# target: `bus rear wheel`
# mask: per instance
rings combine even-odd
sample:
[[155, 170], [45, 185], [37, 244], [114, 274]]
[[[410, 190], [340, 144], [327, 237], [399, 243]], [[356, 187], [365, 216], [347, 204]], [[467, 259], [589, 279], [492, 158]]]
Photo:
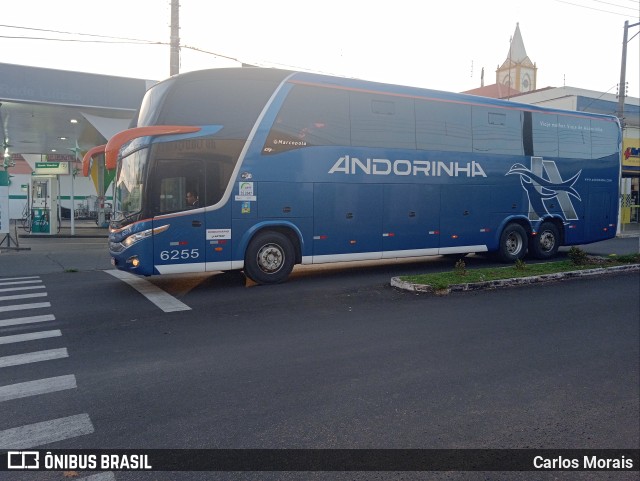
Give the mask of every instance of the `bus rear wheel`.
[[291, 242], [287, 236], [279, 232], [271, 231], [261, 232], [252, 239], [247, 249], [245, 257], [244, 270], [247, 277], [259, 284], [273, 284], [282, 282], [287, 279], [294, 266], [295, 258], [295, 251]]
[[498, 259], [503, 262], [513, 262], [524, 257], [527, 251], [528, 239], [525, 229], [521, 225], [514, 223], [507, 225], [503, 231], [500, 237], [499, 247], [497, 253]]
[[538, 259], [548, 259], [552, 258], [557, 254], [560, 242], [559, 231], [556, 225], [551, 222], [543, 222], [538, 230], [537, 235], [531, 238], [529, 249], [532, 256]]

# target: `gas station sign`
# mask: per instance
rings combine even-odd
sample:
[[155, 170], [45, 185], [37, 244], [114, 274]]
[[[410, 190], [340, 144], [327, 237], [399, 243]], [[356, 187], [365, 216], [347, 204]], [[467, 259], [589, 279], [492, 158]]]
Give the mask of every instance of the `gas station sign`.
[[36, 162], [34, 175], [69, 175], [69, 162]]

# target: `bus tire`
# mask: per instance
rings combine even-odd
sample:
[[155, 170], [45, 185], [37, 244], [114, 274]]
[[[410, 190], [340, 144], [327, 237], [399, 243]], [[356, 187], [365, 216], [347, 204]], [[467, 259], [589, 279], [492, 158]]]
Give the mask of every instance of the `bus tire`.
[[295, 250], [291, 242], [287, 236], [279, 232], [271, 231], [265, 231], [256, 235], [250, 242], [245, 255], [244, 269], [245, 275], [258, 284], [273, 284], [282, 282], [286, 280], [294, 267], [295, 259]]
[[531, 238], [529, 247], [529, 251], [534, 258], [541, 259], [549, 259], [555, 257], [558, 251], [560, 244], [560, 234], [556, 225], [551, 222], [543, 222], [538, 230], [537, 235]]
[[498, 259], [503, 262], [513, 262], [524, 257], [527, 251], [528, 241], [527, 233], [523, 227], [515, 222], [507, 225], [501, 234], [497, 254]]

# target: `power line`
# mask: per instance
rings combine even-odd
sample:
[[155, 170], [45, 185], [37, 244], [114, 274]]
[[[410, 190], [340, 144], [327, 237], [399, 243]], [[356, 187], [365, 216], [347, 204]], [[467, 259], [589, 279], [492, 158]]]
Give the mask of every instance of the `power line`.
[[[28, 36], [16, 36], [0, 35], [0, 38], [30, 40], [84, 43], [117, 44], [148, 45], [159, 45], [168, 46], [169, 42], [154, 41], [125, 37], [118, 37], [85, 33], [53, 30], [11, 25], [0, 24], [1, 27], [37, 31], [67, 35], [86, 36], [113, 40], [89, 40]], [[180, 45], [180, 48], [190, 50], [241, 63], [258, 64], [276, 66], [282, 68], [297, 70], [312, 71], [316, 73], [327, 73], [302, 67], [262, 60], [249, 62], [234, 57], [192, 46], [186, 45]]]
[[638, 8], [634, 8], [621, 5], [612, 3], [602, 0], [592, 0], [592, 1], [616, 7], [616, 8], [620, 8], [630, 10], [637, 12], [638, 12]]
[[588, 9], [601, 12], [624, 17], [629, 18], [629, 14], [620, 13], [602, 9], [591, 7], [570, 2], [563, 0], [555, 0], [556, 2], [565, 4], [570, 5], [576, 7]]
[[[125, 37], [119, 37], [109, 36], [94, 34], [64, 31], [45, 29], [29, 27], [10, 25], [0, 24], [0, 27], [17, 29], [28, 30], [43, 32], [54, 33], [66, 35], [87, 36], [91, 37], [112, 39], [119, 40], [124, 40], [141, 43], [146, 43], [155, 44], [159, 42], [140, 39], [131, 38]], [[4, 37], [7, 38], [23, 38], [21, 37]], [[26, 38], [31, 38], [29, 37], [23, 37]]]
[[180, 48], [185, 49], [187, 49], [195, 51], [202, 53], [213, 55], [217, 57], [223, 58], [235, 61], [241, 63], [242, 63], [242, 61], [236, 58], [228, 56], [214, 52], [209, 51], [199, 48], [186, 45], [180, 45]]
[[89, 40], [69, 39], [38, 37], [14, 36], [0, 35], [0, 38], [12, 39], [31, 40], [43, 40], [48, 41], [84, 43], [118, 44], [141, 45], [169, 45], [165, 42], [137, 41], [115, 40]]

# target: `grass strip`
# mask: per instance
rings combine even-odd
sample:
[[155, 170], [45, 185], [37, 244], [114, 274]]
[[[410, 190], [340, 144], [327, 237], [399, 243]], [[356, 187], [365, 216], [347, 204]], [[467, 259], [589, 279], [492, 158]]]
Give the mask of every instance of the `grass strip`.
[[415, 284], [430, 285], [434, 290], [446, 289], [453, 285], [526, 277], [583, 270], [588, 269], [601, 268], [640, 263], [640, 254], [631, 254], [623, 256], [615, 256], [604, 257], [584, 256], [579, 263], [569, 260], [530, 264], [520, 261], [513, 265], [504, 267], [481, 268], [467, 269], [464, 261], [458, 261], [453, 271], [399, 277], [403, 281]]

